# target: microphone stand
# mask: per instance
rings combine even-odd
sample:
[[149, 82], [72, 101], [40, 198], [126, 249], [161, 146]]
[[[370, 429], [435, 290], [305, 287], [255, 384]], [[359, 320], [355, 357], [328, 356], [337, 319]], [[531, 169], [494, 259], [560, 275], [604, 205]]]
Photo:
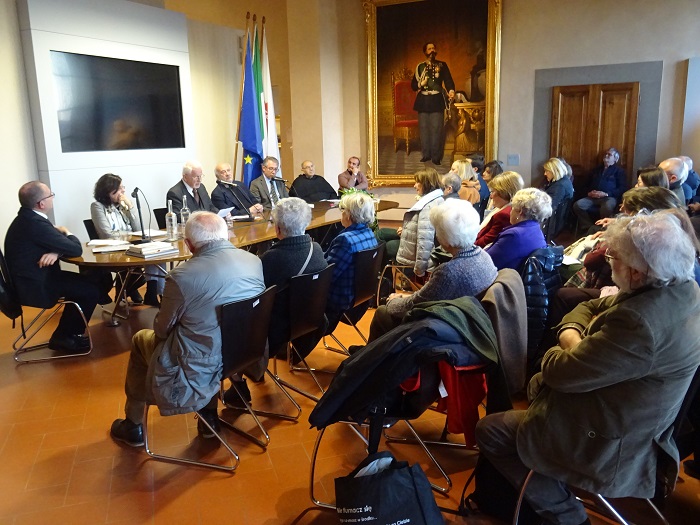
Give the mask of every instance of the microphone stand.
[[232, 183], [218, 179], [217, 184], [222, 184], [228, 187], [232, 195], [241, 207], [243, 211], [245, 211], [247, 218], [245, 219], [237, 219], [237, 222], [251, 222], [255, 220], [251, 213], [249, 209], [245, 206], [241, 200], [236, 194], [234, 190], [236, 185]]
[[144, 229], [143, 217], [142, 216], [140, 202], [138, 195], [139, 189], [135, 188], [131, 195], [136, 201], [137, 211], [139, 215], [139, 219], [142, 235], [142, 239], [132, 242], [132, 244], [141, 244], [151, 242], [151, 238]]

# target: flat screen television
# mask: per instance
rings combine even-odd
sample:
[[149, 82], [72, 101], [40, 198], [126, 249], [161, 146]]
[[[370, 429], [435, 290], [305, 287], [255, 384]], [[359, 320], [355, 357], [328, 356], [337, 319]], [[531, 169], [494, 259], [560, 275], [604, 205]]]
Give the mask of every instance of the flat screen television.
[[63, 153], [121, 150], [185, 148], [179, 73], [179, 66], [134, 61], [51, 50], [51, 57], [61, 146]]

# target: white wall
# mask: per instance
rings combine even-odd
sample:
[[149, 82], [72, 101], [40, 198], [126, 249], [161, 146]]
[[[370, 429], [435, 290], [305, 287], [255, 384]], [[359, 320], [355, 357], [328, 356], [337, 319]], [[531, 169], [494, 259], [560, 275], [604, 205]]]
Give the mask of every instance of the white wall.
[[[536, 69], [585, 66], [663, 60], [663, 74], [657, 142], [655, 156], [657, 160], [681, 153], [681, 141], [685, 93], [686, 59], [700, 54], [700, 34], [697, 29], [700, 18], [700, 3], [696, 0], [588, 0], [584, 2], [573, 0], [503, 0], [503, 9], [499, 141], [498, 156], [505, 161], [507, 154], [520, 153], [520, 166], [508, 166], [521, 173], [526, 180], [530, 179], [532, 163], [534, 79]], [[684, 154], [700, 158], [700, 147], [695, 146]]]
[[[35, 142], [39, 178], [48, 184], [57, 195], [54, 206], [54, 220], [86, 241], [87, 237], [82, 220], [88, 217], [94, 183], [103, 173], [112, 172], [121, 175], [128, 190], [139, 187], [153, 207], [165, 206], [165, 191], [179, 179], [183, 162], [194, 154], [195, 145], [186, 19], [182, 14], [121, 0], [74, 0], [60, 3], [49, 0], [18, 0], [18, 8]], [[51, 50], [173, 65], [179, 68], [185, 148], [67, 153], [62, 152], [57, 117], [58, 104], [52, 72]]]

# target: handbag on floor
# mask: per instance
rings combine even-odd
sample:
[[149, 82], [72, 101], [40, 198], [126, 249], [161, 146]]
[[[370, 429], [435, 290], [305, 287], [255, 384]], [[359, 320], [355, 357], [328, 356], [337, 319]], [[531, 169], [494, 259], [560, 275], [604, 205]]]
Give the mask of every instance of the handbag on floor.
[[427, 477], [418, 464], [409, 466], [407, 462], [397, 461], [388, 450], [368, 455], [349, 475], [335, 479], [336, 507], [340, 524], [370, 522], [380, 525], [399, 523], [414, 525], [436, 525], [444, 522], [436, 503]]

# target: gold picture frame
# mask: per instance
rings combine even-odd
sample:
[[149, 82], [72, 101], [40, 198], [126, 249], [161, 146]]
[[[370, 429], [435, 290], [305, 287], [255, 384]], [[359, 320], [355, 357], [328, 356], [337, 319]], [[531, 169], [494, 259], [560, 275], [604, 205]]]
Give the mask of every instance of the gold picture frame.
[[[386, 168], [389, 153], [403, 154], [396, 145], [389, 150], [387, 144], [387, 129], [393, 128], [393, 87], [388, 79], [400, 70], [413, 69], [422, 59], [422, 46], [425, 39], [441, 38], [448, 50], [437, 59], [449, 58], [450, 35], [465, 33], [458, 14], [440, 9], [446, 4], [440, 0], [364, 0], [363, 4], [365, 15], [367, 42], [368, 90], [368, 121], [367, 174], [371, 187], [413, 185], [413, 173], [396, 173], [402, 167]], [[498, 130], [498, 106], [499, 96], [502, 0], [461, 0], [460, 8], [478, 7], [477, 12], [485, 15], [485, 29], [468, 16], [464, 17], [465, 26], [479, 27], [485, 34], [485, 45], [479, 49], [482, 59], [485, 54], [485, 91], [485, 100], [475, 103], [468, 100], [452, 106], [452, 117], [456, 122], [458, 111], [461, 116], [474, 113], [481, 116], [479, 124], [472, 121], [472, 130], [477, 124], [482, 137], [479, 149], [487, 161], [497, 158]], [[394, 28], [405, 20], [402, 11], [416, 8], [415, 4], [420, 2], [433, 3], [436, 20], [420, 19], [421, 31], [398, 31]], [[383, 70], [378, 74], [378, 51], [384, 58], [383, 46], [394, 55], [404, 49], [407, 55], [400, 64], [393, 58], [391, 71]], [[392, 28], [390, 36], [382, 34], [382, 28], [378, 28], [378, 19], [386, 27], [386, 20], [391, 20]], [[466, 55], [455, 47], [452, 56], [461, 59]], [[446, 171], [444, 166], [451, 158], [443, 158], [441, 171]], [[410, 144], [405, 144], [407, 158]], [[380, 135], [383, 146], [380, 152]], [[426, 33], [435, 31], [436, 36]], [[467, 74], [461, 70], [462, 78]], [[438, 43], [439, 53], [442, 46]]]

